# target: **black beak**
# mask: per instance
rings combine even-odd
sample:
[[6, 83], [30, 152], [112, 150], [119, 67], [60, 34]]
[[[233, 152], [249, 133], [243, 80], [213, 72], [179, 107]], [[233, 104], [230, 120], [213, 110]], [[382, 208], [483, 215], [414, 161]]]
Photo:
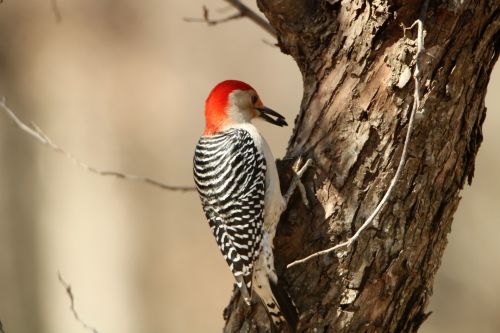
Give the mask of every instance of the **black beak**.
[[259, 116], [269, 123], [282, 127], [282, 126], [286, 126], [288, 125], [285, 120], [286, 119], [282, 115], [275, 111], [269, 108], [265, 107], [261, 107], [257, 108], [258, 112], [259, 112]]

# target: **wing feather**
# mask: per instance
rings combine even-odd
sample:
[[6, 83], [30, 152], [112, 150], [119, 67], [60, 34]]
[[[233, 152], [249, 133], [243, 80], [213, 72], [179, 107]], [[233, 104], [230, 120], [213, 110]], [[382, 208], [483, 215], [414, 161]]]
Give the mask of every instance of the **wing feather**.
[[253, 262], [259, 256], [264, 209], [266, 164], [263, 154], [259, 152], [250, 134], [242, 129], [231, 129], [216, 135], [200, 138], [195, 151], [194, 164], [194, 176], [205, 214], [221, 251], [231, 269], [244, 296], [248, 299], [251, 294], [252, 282]]

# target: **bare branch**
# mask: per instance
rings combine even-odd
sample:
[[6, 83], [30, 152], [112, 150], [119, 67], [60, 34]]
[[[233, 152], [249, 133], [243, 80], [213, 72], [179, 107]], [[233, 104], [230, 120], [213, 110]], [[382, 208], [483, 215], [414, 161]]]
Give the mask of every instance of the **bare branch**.
[[60, 272], [58, 272], [58, 279], [61, 284], [64, 288], [67, 295], [70, 301], [70, 309], [75, 319], [87, 330], [94, 333], [99, 333], [97, 329], [89, 325], [84, 321], [81, 319], [75, 307], [74, 296], [71, 287], [63, 278]]
[[207, 7], [203, 6], [203, 18], [184, 18], [184, 21], [189, 22], [203, 22], [209, 25], [214, 25], [245, 17], [249, 19], [257, 25], [276, 38], [277, 36], [276, 32], [269, 22], [260, 15], [244, 4], [238, 0], [223, 0], [229, 3], [233, 7], [238, 10], [238, 13], [224, 18], [215, 20], [209, 18], [209, 12]]
[[277, 36], [276, 32], [269, 22], [262, 17], [240, 1], [238, 0], [224, 0], [239, 10], [241, 14], [247, 17], [256, 24], [274, 37], [276, 38]]
[[[5, 333], [5, 331], [3, 329], [3, 325], [0, 319], [0, 333]], [[2, 3], [2, 0], [0, 0], [0, 3]]]
[[295, 162], [292, 168], [294, 173], [290, 186], [285, 195], [283, 196], [287, 207], [289, 202], [297, 187], [298, 187], [301, 195], [302, 200], [305, 206], [309, 208], [309, 202], [308, 202], [306, 190], [301, 180], [301, 178], [303, 175], [312, 164], [313, 160], [309, 158], [304, 164], [305, 165], [300, 166], [302, 163], [302, 157], [299, 157]]
[[67, 152], [55, 143], [37, 126], [33, 123], [29, 126], [22, 122], [11, 109], [7, 106], [5, 98], [4, 96], [0, 101], [0, 108], [4, 110], [7, 115], [15, 124], [21, 130], [29, 135], [40, 143], [46, 146], [55, 152], [60, 153], [72, 162], [82, 168], [92, 173], [102, 176], [112, 176], [121, 179], [132, 181], [141, 182], [164, 190], [186, 192], [195, 190], [195, 187], [187, 186], [172, 186], [151, 178], [145, 177], [114, 171], [102, 170], [89, 165], [73, 155]]
[[203, 11], [203, 18], [184, 18], [184, 21], [189, 22], [195, 22], [206, 23], [210, 26], [216, 25], [220, 23], [224, 23], [226, 22], [244, 17], [244, 15], [240, 12], [221, 19], [211, 19], [209, 16], [209, 12], [208, 7], [204, 6], [202, 7]]
[[355, 234], [346, 241], [324, 250], [312, 254], [302, 259], [294, 261], [286, 266], [290, 268], [294, 266], [305, 262], [316, 257], [323, 255], [344, 247], [349, 248], [359, 237], [362, 232], [372, 223], [374, 219], [388, 200], [400, 176], [406, 161], [408, 146], [410, 141], [415, 114], [420, 107], [420, 102], [421, 98], [420, 93], [420, 80], [421, 76], [420, 69], [420, 59], [425, 49], [424, 46], [424, 23], [429, 0], [425, 0], [422, 6], [419, 19], [411, 26], [414, 27], [416, 23], [418, 30], [417, 41], [417, 48], [415, 58], [415, 67], [413, 75], [415, 87], [414, 90], [414, 99], [410, 113], [410, 117], [402, 153], [400, 159], [399, 164], [392, 180], [385, 194], [370, 216], [366, 220], [363, 224], [355, 233]]

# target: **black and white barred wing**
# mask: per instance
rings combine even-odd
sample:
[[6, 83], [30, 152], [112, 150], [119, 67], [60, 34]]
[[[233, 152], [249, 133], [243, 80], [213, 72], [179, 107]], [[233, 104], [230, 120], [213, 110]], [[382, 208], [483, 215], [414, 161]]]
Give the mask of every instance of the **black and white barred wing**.
[[200, 139], [196, 148], [194, 160], [194, 177], [201, 199], [204, 211], [220, 249], [232, 271], [243, 296], [248, 299], [251, 292], [251, 288], [253, 264], [259, 253], [263, 220], [265, 189], [265, 175], [266, 169], [265, 158], [258, 150], [251, 136], [247, 131], [240, 129], [232, 129], [216, 135], [204, 137]]

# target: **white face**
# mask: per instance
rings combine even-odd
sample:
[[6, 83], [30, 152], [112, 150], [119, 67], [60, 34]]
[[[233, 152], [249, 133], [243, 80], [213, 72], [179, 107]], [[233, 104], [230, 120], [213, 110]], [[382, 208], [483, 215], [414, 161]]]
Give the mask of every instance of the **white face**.
[[255, 109], [259, 100], [257, 95], [254, 91], [250, 90], [245, 91], [241, 90], [235, 90], [229, 94], [229, 100], [227, 108], [227, 113], [230, 119], [236, 123], [245, 123], [250, 121], [257, 116], [257, 112]]

